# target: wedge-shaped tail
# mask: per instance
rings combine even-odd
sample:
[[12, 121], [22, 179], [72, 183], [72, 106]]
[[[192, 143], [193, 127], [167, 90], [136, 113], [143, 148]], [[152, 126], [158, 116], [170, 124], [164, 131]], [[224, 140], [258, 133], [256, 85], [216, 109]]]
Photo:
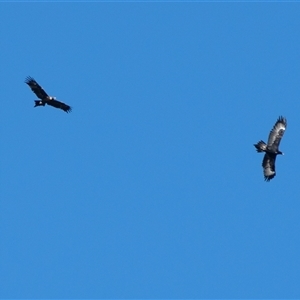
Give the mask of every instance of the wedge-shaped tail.
[[38, 100], [34, 100], [35, 102], [35, 106], [33, 107], [41, 106], [45, 106], [45, 102], [44, 104], [42, 101]]
[[261, 140], [262, 141], [260, 141], [256, 144], [254, 144], [255, 148], [256, 148], [257, 152], [265, 152], [267, 148], [267, 147], [266, 143]]

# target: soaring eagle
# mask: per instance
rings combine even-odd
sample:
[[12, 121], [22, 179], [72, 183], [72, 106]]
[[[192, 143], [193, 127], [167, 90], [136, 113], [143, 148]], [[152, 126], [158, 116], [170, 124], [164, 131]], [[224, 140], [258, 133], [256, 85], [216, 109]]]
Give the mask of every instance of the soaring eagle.
[[269, 181], [276, 176], [275, 168], [275, 164], [276, 156], [285, 154], [279, 151], [279, 145], [282, 138], [285, 132], [287, 125], [287, 121], [284, 117], [280, 116], [273, 127], [273, 128], [270, 132], [267, 145], [262, 140], [255, 144], [254, 145], [258, 152], [265, 152], [262, 164], [264, 171], [264, 175], [265, 181]]
[[51, 105], [52, 106], [56, 108], [59, 108], [63, 110], [68, 113], [71, 112], [72, 108], [68, 105], [64, 103], [59, 101], [54, 97], [49, 96], [44, 90], [32, 77], [28, 76], [25, 80], [26, 85], [27, 84], [40, 100], [35, 100], [35, 106], [33, 107], [41, 106], [45, 106], [45, 104]]

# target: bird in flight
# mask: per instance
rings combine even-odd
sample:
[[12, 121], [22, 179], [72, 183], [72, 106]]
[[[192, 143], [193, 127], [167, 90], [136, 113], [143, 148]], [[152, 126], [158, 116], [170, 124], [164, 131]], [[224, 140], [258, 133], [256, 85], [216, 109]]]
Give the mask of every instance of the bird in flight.
[[45, 106], [45, 104], [61, 109], [66, 112], [68, 113], [72, 111], [72, 108], [68, 105], [64, 103], [59, 101], [54, 97], [48, 95], [45, 91], [32, 77], [28, 76], [27, 78], [26, 76], [25, 82], [31, 89], [40, 100], [34, 100], [35, 102], [35, 106], [33, 107], [41, 106]]
[[273, 128], [270, 132], [267, 144], [261, 140], [256, 144], [254, 144], [255, 148], [256, 148], [257, 152], [265, 152], [262, 164], [265, 181], [269, 181], [274, 178], [276, 174], [275, 167], [275, 162], [277, 155], [283, 155], [284, 153], [279, 150], [279, 145], [287, 127], [287, 121], [284, 117], [280, 116], [277, 120]]

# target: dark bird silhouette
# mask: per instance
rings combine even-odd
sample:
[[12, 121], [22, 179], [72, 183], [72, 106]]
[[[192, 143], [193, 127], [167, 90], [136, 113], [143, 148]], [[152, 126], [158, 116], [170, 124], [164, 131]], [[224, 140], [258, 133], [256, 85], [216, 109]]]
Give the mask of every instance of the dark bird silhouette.
[[264, 158], [262, 163], [265, 181], [269, 181], [276, 176], [275, 166], [276, 156], [285, 154], [279, 150], [279, 145], [282, 138], [285, 132], [287, 125], [287, 121], [284, 117], [280, 116], [273, 127], [273, 128], [270, 132], [267, 145], [262, 140], [255, 144], [254, 145], [258, 153], [259, 152], [265, 152]]
[[28, 76], [25, 80], [25, 82], [31, 89], [36, 95], [40, 100], [34, 100], [35, 102], [35, 106], [33, 107], [41, 106], [45, 106], [45, 104], [61, 109], [68, 113], [71, 112], [72, 108], [68, 105], [64, 103], [59, 101], [54, 97], [48, 95], [44, 90], [32, 77]]

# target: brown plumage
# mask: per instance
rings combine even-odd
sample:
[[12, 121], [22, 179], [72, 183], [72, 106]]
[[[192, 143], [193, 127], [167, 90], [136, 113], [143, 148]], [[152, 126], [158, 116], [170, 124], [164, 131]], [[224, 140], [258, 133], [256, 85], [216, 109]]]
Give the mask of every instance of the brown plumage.
[[62, 109], [64, 111], [68, 113], [72, 111], [72, 108], [68, 105], [55, 99], [55, 97], [52, 97], [47, 94], [44, 90], [32, 77], [28, 76], [25, 80], [25, 82], [31, 89], [36, 95], [40, 100], [35, 100], [35, 106], [33, 107], [41, 106], [45, 106], [45, 104], [47, 104], [56, 108]]
[[275, 167], [275, 163], [277, 155], [284, 155], [279, 149], [279, 145], [284, 134], [287, 126], [287, 121], [284, 117], [280, 116], [273, 127], [273, 128], [270, 132], [267, 145], [262, 140], [255, 144], [254, 145], [258, 153], [259, 152], [265, 152], [262, 164], [263, 167], [264, 177], [267, 182], [274, 178], [276, 174]]

